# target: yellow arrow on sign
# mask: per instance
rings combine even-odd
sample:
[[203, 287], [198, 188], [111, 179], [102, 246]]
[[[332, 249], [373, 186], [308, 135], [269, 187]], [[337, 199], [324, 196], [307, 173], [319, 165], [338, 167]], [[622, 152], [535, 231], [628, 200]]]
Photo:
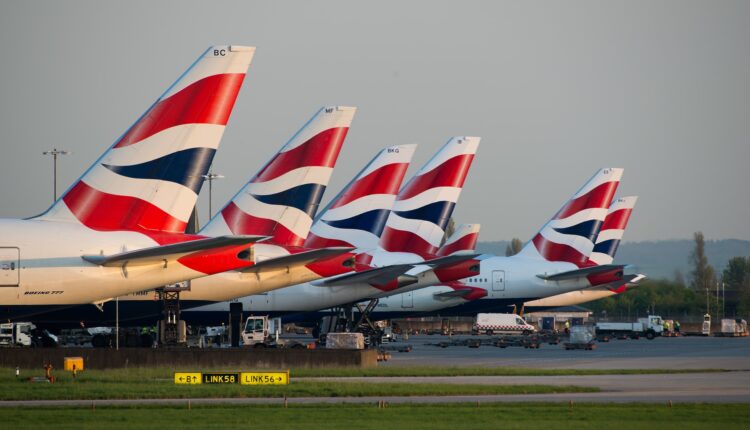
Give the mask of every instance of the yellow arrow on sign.
[[174, 384], [202, 384], [202, 374], [194, 372], [186, 373], [177, 373], [177, 371], [174, 375]]
[[242, 385], [288, 385], [290, 381], [289, 370], [281, 372], [242, 372], [240, 381]]

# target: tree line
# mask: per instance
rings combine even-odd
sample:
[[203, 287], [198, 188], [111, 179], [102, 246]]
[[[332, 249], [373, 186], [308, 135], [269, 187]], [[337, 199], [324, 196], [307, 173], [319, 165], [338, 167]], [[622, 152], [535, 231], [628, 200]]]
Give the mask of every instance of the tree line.
[[731, 318], [741, 317], [747, 319], [750, 312], [750, 257], [740, 256], [731, 258], [720, 274], [709, 264], [705, 251], [705, 241], [702, 232], [695, 232], [694, 237], [695, 246], [690, 256], [691, 269], [687, 278], [679, 271], [675, 273], [674, 279], [647, 279], [641, 282], [638, 287], [629, 289], [626, 293], [587, 303], [582, 305], [593, 311], [597, 317], [607, 316], [612, 317], [633, 318], [653, 313], [666, 317], [679, 318], [698, 318], [705, 313], [711, 314], [714, 319], [726, 317]]

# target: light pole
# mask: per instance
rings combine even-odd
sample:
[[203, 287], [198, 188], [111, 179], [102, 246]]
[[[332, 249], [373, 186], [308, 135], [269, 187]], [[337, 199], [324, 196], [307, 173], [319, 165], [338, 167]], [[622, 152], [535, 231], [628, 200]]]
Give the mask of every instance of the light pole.
[[67, 155], [72, 152], [64, 150], [59, 150], [54, 148], [50, 151], [43, 151], [43, 155], [52, 155], [53, 159], [53, 202], [57, 200], [57, 163], [58, 155]]
[[206, 175], [202, 175], [203, 178], [208, 181], [209, 187], [209, 220], [213, 217], [212, 207], [212, 184], [213, 180], [220, 179], [224, 178], [224, 176], [210, 171]]

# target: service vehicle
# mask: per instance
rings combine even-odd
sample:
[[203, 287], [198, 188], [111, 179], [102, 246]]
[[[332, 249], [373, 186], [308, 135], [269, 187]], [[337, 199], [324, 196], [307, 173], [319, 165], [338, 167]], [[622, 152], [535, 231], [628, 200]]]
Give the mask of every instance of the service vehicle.
[[51, 347], [55, 347], [58, 343], [57, 337], [45, 330], [39, 330], [32, 322], [19, 322], [15, 323], [6, 323], [0, 324], [0, 346], [5, 347], [13, 347], [17, 346], [24, 347], [38, 346]]
[[272, 319], [267, 316], [251, 316], [246, 319], [244, 328], [241, 335], [242, 345], [246, 347], [263, 348], [305, 348], [305, 344], [295, 341], [279, 339], [282, 327], [282, 323], [281, 318], [274, 318]]
[[482, 313], [477, 314], [476, 321], [472, 328], [472, 334], [485, 334], [489, 335], [498, 334], [529, 334], [535, 332], [536, 328], [528, 323], [522, 318], [515, 314], [489, 313]]
[[661, 335], [663, 331], [663, 320], [660, 316], [650, 315], [647, 317], [638, 319], [637, 322], [599, 322], [595, 324], [596, 330], [597, 338], [607, 340], [612, 337], [638, 339], [639, 337], [644, 336], [650, 340], [657, 336]]

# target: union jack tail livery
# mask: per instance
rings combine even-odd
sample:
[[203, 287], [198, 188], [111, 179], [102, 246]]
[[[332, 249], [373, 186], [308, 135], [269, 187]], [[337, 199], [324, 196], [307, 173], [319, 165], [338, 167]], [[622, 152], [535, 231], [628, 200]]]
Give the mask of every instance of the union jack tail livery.
[[435, 255], [441, 243], [447, 223], [451, 216], [480, 141], [480, 137], [455, 137], [450, 139], [436, 155], [424, 165], [399, 193], [389, 216], [379, 244], [385, 250], [391, 252], [404, 252], [416, 254], [424, 258]]
[[596, 242], [590, 257], [590, 261], [597, 265], [611, 264], [613, 261], [620, 242], [623, 236], [633, 209], [637, 201], [637, 196], [630, 196], [616, 199], [611, 205], [605, 220], [597, 237]]
[[606, 168], [599, 171], [577, 192], [521, 251], [519, 256], [542, 258], [548, 261], [569, 262], [581, 267], [587, 265], [588, 258], [594, 247], [594, 241], [607, 214], [607, 209], [612, 201], [624, 169], [616, 168]]
[[321, 199], [330, 178], [354, 115], [356, 108], [335, 106], [321, 108], [245, 186], [220, 213], [211, 220], [201, 233], [211, 236], [217, 236], [226, 234], [271, 236], [274, 244], [290, 246], [303, 246]]
[[462, 224], [457, 227], [455, 231], [440, 248], [437, 253], [438, 256], [445, 256], [460, 252], [474, 251], [478, 240], [478, 236], [480, 228], [480, 224]]
[[196, 201], [202, 184], [219, 144], [246, 73], [255, 51], [255, 47], [233, 46], [213, 46], [204, 52], [188, 69], [53, 205], [49, 210], [37, 218], [41, 220], [78, 222], [94, 230], [183, 233]]
[[318, 216], [305, 243], [306, 248], [323, 248], [335, 246], [351, 246], [361, 249], [375, 249], [417, 145], [412, 144], [387, 147], [380, 151], [371, 161], [331, 202]]

